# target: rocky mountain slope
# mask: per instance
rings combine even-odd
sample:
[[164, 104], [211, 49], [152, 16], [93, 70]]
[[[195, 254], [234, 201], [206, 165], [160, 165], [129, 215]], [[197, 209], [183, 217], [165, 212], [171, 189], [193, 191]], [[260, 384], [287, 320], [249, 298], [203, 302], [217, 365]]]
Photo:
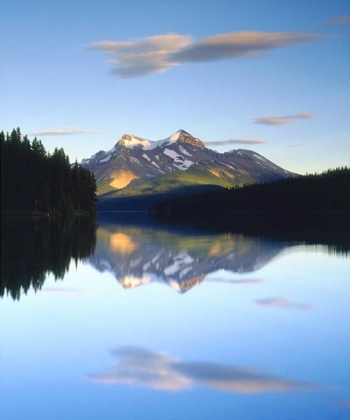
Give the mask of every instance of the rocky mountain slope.
[[186, 187], [188, 192], [193, 191], [199, 186], [217, 186], [226, 187], [268, 181], [292, 176], [292, 173], [278, 166], [259, 154], [249, 150], [239, 149], [223, 153], [219, 153], [206, 147], [202, 141], [183, 130], [177, 132], [163, 140], [153, 141], [127, 134], [123, 135], [113, 148], [108, 151], [100, 151], [88, 159], [84, 159], [80, 164], [94, 172], [97, 182], [100, 201], [126, 198], [130, 201], [131, 197], [161, 196], [172, 192], [178, 194], [184, 193]]

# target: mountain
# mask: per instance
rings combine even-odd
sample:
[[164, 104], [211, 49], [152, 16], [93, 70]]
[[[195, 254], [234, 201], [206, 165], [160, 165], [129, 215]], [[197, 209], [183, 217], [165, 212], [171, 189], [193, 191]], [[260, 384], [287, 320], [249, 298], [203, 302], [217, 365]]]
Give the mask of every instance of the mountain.
[[125, 209], [134, 208], [141, 202], [150, 204], [160, 198], [177, 196], [215, 188], [232, 186], [262, 182], [293, 176], [294, 174], [278, 166], [259, 154], [249, 150], [239, 149], [223, 153], [219, 153], [206, 147], [202, 141], [183, 130], [179, 130], [163, 140], [153, 141], [125, 133], [112, 149], [105, 151], [101, 151], [84, 160], [79, 164], [94, 172], [96, 178], [100, 203], [100, 208], [110, 208], [114, 206]]

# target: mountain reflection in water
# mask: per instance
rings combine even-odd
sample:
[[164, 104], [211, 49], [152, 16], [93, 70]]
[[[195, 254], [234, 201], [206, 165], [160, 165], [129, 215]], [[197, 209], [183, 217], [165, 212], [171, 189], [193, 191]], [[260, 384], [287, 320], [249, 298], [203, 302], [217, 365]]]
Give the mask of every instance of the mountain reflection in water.
[[157, 229], [153, 227], [99, 222], [97, 237], [97, 245], [94, 253], [89, 259], [91, 265], [101, 272], [112, 272], [124, 288], [131, 288], [152, 282], [163, 282], [177, 291], [184, 292], [203, 281], [207, 275], [218, 270], [224, 270], [234, 273], [244, 273], [253, 272], [266, 264], [288, 247], [288, 243], [267, 240], [259, 238], [247, 237], [241, 234], [207, 234], [196, 231], [180, 231], [166, 229], [162, 226]]
[[[122, 214], [100, 215], [97, 227], [93, 218], [84, 217], [49, 219], [8, 219], [2, 222], [1, 249], [1, 281], [0, 296], [10, 294], [14, 299], [18, 299], [31, 288], [35, 290], [41, 289], [48, 274], [52, 273], [55, 279], [63, 279], [72, 261], [84, 260], [100, 272], [109, 272], [114, 275], [123, 288], [127, 289], [153, 282], [163, 283], [182, 294], [200, 283], [210, 274], [223, 270], [227, 273], [225, 278], [212, 276], [206, 281], [232, 283], [260, 283], [265, 280], [253, 278], [241, 280], [239, 274], [253, 273], [299, 243], [274, 239], [263, 236], [254, 236], [241, 233], [216, 233], [185, 227], [173, 226], [153, 221], [146, 213]], [[330, 252], [346, 252], [333, 246], [322, 245]]]

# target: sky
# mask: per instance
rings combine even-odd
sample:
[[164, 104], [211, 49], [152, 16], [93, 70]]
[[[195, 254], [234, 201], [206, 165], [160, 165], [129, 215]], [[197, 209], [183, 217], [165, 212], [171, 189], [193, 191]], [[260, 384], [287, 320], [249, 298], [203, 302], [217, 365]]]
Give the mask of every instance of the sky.
[[100, 150], [109, 150], [126, 133], [152, 140], [164, 139], [180, 129], [185, 130], [219, 152], [240, 148], [254, 150], [283, 168], [302, 174], [317, 172], [350, 164], [350, 4], [348, 0], [281, 0], [128, 0], [2, 0], [0, 7], [1, 48], [0, 77], [0, 130], [7, 132], [18, 126], [32, 140], [36, 134], [50, 153], [57, 147], [63, 147], [72, 162], [86, 158]]

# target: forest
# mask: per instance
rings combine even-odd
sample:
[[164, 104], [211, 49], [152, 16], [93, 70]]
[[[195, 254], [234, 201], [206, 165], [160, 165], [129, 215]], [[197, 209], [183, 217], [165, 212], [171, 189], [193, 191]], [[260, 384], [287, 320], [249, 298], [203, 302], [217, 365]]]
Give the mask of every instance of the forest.
[[56, 148], [53, 153], [48, 153], [40, 140], [35, 137], [31, 143], [26, 135], [22, 135], [19, 127], [10, 133], [0, 132], [1, 152], [1, 214], [13, 214], [30, 213], [47, 215], [86, 212], [95, 213], [96, 192], [97, 190], [95, 178], [93, 173], [75, 163], [71, 165], [68, 157], [62, 148]]
[[268, 236], [279, 240], [290, 241], [306, 241], [310, 243], [332, 246], [336, 252], [349, 252], [350, 248], [350, 168], [345, 167], [326, 171], [321, 174], [313, 174], [285, 179], [262, 184], [255, 184], [242, 187], [210, 192], [180, 199], [160, 202], [150, 210], [154, 217], [178, 225], [185, 225], [213, 231], [234, 232], [241, 232], [245, 234]]
[[350, 212], [350, 168], [345, 167], [326, 171], [320, 174], [312, 174], [284, 179], [267, 183], [255, 184], [221, 190], [175, 200], [158, 203], [152, 210], [156, 212], [225, 212], [229, 211], [268, 212], [296, 212], [300, 213], [313, 212]]

